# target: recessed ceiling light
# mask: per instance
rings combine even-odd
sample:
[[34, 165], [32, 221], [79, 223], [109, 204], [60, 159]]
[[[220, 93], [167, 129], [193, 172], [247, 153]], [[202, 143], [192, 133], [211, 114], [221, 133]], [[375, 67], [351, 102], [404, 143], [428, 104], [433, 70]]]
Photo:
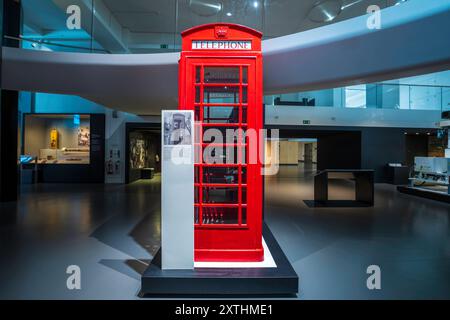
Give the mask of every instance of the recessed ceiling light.
[[231, 12], [227, 12], [226, 14], [229, 18], [230, 16], [231, 18], [232, 14]]
[[258, 8], [259, 4], [259, 2], [258, 1], [254, 1], [253, 4], [254, 8]]

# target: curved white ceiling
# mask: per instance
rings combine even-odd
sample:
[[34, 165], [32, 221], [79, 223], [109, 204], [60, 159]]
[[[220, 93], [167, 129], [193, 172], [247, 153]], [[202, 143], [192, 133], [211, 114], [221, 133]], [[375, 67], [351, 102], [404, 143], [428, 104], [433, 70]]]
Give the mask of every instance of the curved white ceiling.
[[[411, 0], [404, 4], [381, 10], [382, 29], [369, 31], [366, 24], [368, 16], [363, 16], [304, 32], [263, 41], [264, 65], [264, 94], [270, 94], [327, 88], [399, 78], [424, 73], [450, 69], [450, 0], [423, 1]], [[6, 89], [79, 95], [108, 107], [138, 114], [158, 114], [160, 109], [177, 108], [178, 63], [179, 53], [149, 54], [95, 54], [36, 51], [3, 47], [2, 87]]]

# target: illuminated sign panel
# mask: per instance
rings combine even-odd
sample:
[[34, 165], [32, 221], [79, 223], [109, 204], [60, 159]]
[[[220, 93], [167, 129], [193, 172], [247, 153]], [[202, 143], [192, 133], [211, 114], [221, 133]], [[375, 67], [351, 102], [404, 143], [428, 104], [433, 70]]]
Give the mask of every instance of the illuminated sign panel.
[[195, 50], [252, 50], [252, 41], [241, 40], [192, 40], [192, 49]]

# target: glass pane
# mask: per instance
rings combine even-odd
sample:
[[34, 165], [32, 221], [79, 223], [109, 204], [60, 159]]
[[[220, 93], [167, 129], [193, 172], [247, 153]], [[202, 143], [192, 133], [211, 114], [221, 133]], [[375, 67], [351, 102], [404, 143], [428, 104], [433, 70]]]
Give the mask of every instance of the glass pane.
[[202, 224], [238, 224], [238, 208], [221, 208], [203, 207], [203, 219]]
[[242, 74], [243, 80], [242, 78], [242, 83], [247, 84], [248, 82], [248, 67], [243, 67]]
[[197, 66], [196, 69], [196, 83], [200, 83], [201, 81], [201, 67]]
[[245, 130], [237, 126], [217, 127], [213, 125], [211, 126], [203, 126], [203, 143], [209, 143], [213, 142], [218, 143], [238, 143], [239, 141], [239, 134], [241, 138], [240, 142], [243, 143], [245, 142]]
[[203, 122], [208, 123], [239, 123], [239, 107], [204, 107]]
[[199, 121], [201, 120], [200, 117], [201, 119], [200, 114], [200, 106], [195, 106], [194, 109], [195, 107], [194, 118], [195, 116], [195, 121]]
[[205, 203], [238, 203], [238, 188], [236, 187], [228, 188], [230, 187], [203, 187], [203, 197], [202, 202]]
[[[345, 92], [345, 107], [350, 108], [366, 108], [367, 96], [366, 86], [364, 85], [358, 85], [354, 86], [346, 87]], [[372, 87], [370, 90], [374, 90]], [[376, 96], [376, 91], [375, 94]]]
[[205, 67], [204, 72], [204, 83], [239, 83], [239, 67]]
[[[246, 157], [245, 156], [245, 148], [243, 147], [229, 146], [225, 147], [209, 146], [209, 145], [204, 148], [203, 155], [203, 162], [207, 164], [245, 164]], [[239, 148], [242, 154], [239, 162], [239, 154], [238, 156]]]
[[199, 223], [199, 207], [195, 207], [194, 210], [194, 223], [197, 224]]
[[221, 86], [217, 87], [204, 87], [204, 103], [239, 103], [239, 87], [233, 86]]
[[242, 224], [247, 224], [247, 213], [246, 208], [242, 208], [241, 217], [242, 215]]
[[247, 87], [242, 87], [242, 103], [246, 103], [248, 102], [247, 93]]
[[[205, 183], [238, 184], [239, 169], [238, 167], [203, 167], [203, 182]], [[241, 175], [242, 183], [245, 184], [246, 182], [246, 168], [241, 168]]]
[[450, 88], [446, 87], [442, 87], [442, 111], [446, 111], [450, 110]]
[[410, 86], [410, 109], [417, 110], [440, 110], [442, 104], [441, 87], [414, 86]]
[[200, 88], [201, 87], [197, 86], [195, 88], [195, 101], [196, 103], [200, 103], [200, 98], [201, 94], [200, 92]]
[[195, 203], [199, 203], [199, 189], [201, 188], [195, 187], [194, 190], [194, 201]]

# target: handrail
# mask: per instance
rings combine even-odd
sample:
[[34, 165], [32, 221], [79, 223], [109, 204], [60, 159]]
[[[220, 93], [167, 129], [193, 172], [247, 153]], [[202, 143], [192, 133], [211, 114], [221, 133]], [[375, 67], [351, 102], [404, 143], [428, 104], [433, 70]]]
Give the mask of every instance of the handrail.
[[7, 39], [21, 41], [29, 42], [39, 44], [54, 46], [63, 48], [67, 48], [80, 50], [84, 50], [92, 52], [105, 53], [112, 53], [108, 51], [103, 49], [99, 49], [84, 47], [68, 45], [56, 43], [53, 43], [46, 40], [37, 40], [26, 38], [22, 36], [17, 37], [15, 36], [4, 35], [4, 38]]

